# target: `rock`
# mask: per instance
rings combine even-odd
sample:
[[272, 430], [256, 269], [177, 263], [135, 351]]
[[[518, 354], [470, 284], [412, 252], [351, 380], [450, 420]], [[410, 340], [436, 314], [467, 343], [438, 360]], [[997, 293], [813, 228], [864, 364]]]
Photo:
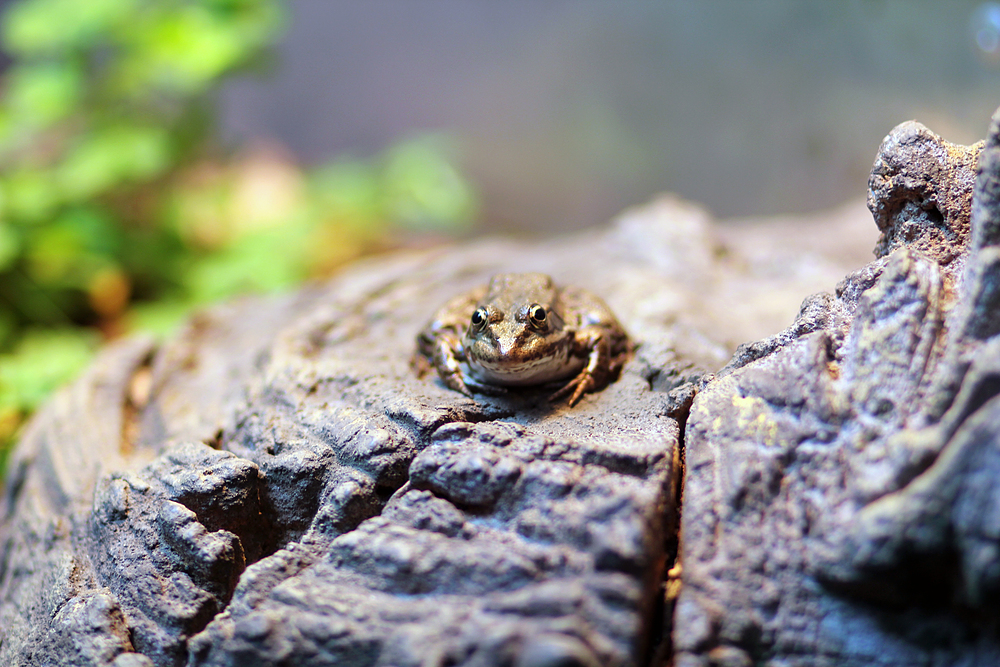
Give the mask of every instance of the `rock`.
[[877, 256], [887, 256], [895, 249], [907, 246], [945, 266], [958, 257], [964, 257], [970, 229], [971, 192], [976, 178], [976, 168], [983, 142], [967, 147], [949, 143], [917, 122], [909, 121], [898, 126], [886, 137], [878, 152], [869, 182], [868, 205], [881, 234], [876, 247]]
[[915, 122], [901, 124], [882, 143], [870, 182], [869, 205], [882, 234], [876, 248], [877, 260], [839, 283], [835, 294], [810, 299], [790, 329], [742, 349], [695, 398], [685, 430], [686, 451], [681, 555], [684, 573], [672, 629], [678, 665], [755, 664], [782, 665], [1000, 665], [996, 606], [1000, 592], [1000, 508], [994, 482], [1000, 475], [1000, 301], [1000, 110], [985, 142], [966, 148], [949, 144]]
[[[869, 205], [879, 231], [875, 261], [864, 265], [847, 241], [860, 218], [850, 206], [820, 218], [746, 221], [717, 230], [701, 210], [668, 197], [627, 213], [610, 227], [541, 242], [487, 240], [361, 262], [330, 282], [284, 297], [249, 299], [206, 311], [164, 345], [140, 338], [119, 343], [36, 417], [13, 456], [0, 511], [0, 665], [426, 665], [906, 665], [1000, 665], [996, 604], [1000, 598], [1000, 507], [994, 485], [1000, 465], [1000, 111], [984, 144], [954, 147], [916, 123], [901, 124], [883, 143], [871, 175]], [[639, 346], [616, 381], [572, 407], [546, 402], [544, 388], [469, 399], [411, 368], [416, 334], [439, 305], [498, 271], [540, 270], [604, 297]], [[677, 498], [683, 469], [683, 523]], [[811, 239], [829, 239], [807, 254]]]
[[[675, 554], [681, 425], [702, 372], [722, 365], [736, 342], [773, 332], [793, 311], [798, 295], [843, 274], [852, 264], [839, 259], [782, 262], [760, 250], [752, 257], [724, 244], [703, 211], [670, 197], [627, 213], [611, 227], [542, 242], [484, 241], [363, 262], [328, 283], [289, 296], [247, 299], [201, 313], [171, 341], [127, 340], [108, 348], [85, 376], [52, 400], [34, 419], [13, 456], [0, 512], [0, 665], [63, 664], [165, 665], [310, 664], [365, 665], [634, 665], [665, 649], [661, 581]], [[639, 346], [617, 381], [575, 406], [549, 404], [539, 389], [471, 400], [410, 369], [417, 331], [446, 299], [503, 271], [531, 269], [596, 292], [607, 300]], [[781, 233], [748, 224], [740, 234], [758, 233], [759, 249]], [[727, 315], [738, 308], [754, 315], [739, 322]], [[783, 289], [748, 290], [748, 280]], [[835, 224], [856, 224], [854, 208]]]

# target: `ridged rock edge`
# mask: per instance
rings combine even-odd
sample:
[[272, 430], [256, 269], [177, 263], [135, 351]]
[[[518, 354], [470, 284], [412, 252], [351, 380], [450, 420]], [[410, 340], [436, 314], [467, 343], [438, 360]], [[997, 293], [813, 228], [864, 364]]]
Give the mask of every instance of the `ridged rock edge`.
[[678, 665], [1000, 665], [996, 604], [1000, 590], [1000, 516], [995, 480], [1000, 470], [1000, 260], [1000, 110], [985, 141], [970, 147], [953, 146], [914, 121], [897, 126], [883, 142], [870, 181], [869, 206], [881, 232], [876, 261], [845, 279], [833, 294], [808, 298], [797, 321], [784, 333], [742, 348], [716, 379], [706, 379], [686, 424], [686, 458], [681, 555], [684, 577], [673, 626]]

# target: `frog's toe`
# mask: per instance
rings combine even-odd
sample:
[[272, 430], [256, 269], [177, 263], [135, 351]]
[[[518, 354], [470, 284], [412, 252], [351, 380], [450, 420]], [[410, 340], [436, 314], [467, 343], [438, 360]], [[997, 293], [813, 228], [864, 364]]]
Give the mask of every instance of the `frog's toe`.
[[574, 392], [568, 402], [569, 406], [572, 407], [576, 405], [581, 399], [585, 393], [593, 390], [595, 386], [595, 382], [591, 376], [587, 375], [578, 383]]
[[472, 383], [472, 388], [475, 392], [490, 396], [504, 396], [510, 392], [506, 387], [476, 383]]
[[443, 375], [440, 376], [447, 387], [464, 395], [471, 398], [473, 397], [472, 391], [469, 388], [464, 381], [460, 372]]
[[549, 396], [549, 401], [554, 402], [562, 398], [569, 393], [578, 382], [577, 378], [575, 378], [568, 383]]
[[558, 400], [572, 392], [568, 403], [570, 407], [575, 406], [586, 392], [593, 390], [596, 384], [592, 376], [585, 372], [578, 375], [560, 389], [550, 396], [550, 401], [554, 401]]

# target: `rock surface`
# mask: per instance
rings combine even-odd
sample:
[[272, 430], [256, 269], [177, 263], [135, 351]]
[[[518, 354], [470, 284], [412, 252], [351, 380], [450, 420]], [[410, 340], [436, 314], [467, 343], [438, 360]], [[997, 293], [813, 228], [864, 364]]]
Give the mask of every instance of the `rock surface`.
[[[702, 210], [666, 197], [627, 214], [608, 229], [536, 243], [483, 240], [457, 248], [396, 256], [361, 264], [327, 284], [287, 297], [245, 300], [205, 312], [165, 345], [134, 338], [108, 349], [82, 379], [56, 397], [33, 421], [11, 460], [0, 520], [0, 664], [231, 665], [255, 664], [336, 665], [643, 665], [667, 647], [661, 582], [675, 554], [681, 423], [693, 398], [693, 379], [724, 362], [735, 343], [774, 330], [794, 306], [768, 290], [747, 290], [748, 279], [807, 292], [846, 270], [836, 259], [808, 270], [809, 258], [788, 264], [725, 247]], [[604, 296], [640, 347], [617, 381], [573, 408], [545, 402], [543, 390], [469, 399], [411, 371], [415, 335], [444, 300], [505, 270], [540, 270]], [[725, 313], [739, 307], [755, 314], [737, 323]]]
[[[749, 221], [716, 231], [703, 211], [668, 197], [626, 214], [607, 229], [541, 242], [486, 241], [363, 262], [327, 284], [284, 297], [249, 299], [205, 312], [165, 345], [133, 338], [108, 349], [86, 375], [54, 399], [34, 420], [13, 457], [0, 510], [0, 665], [579, 665], [1000, 665], [996, 604], [1000, 591], [1000, 504], [993, 489], [1000, 458], [1000, 115], [985, 145], [955, 147], [914, 122], [898, 126], [881, 146], [870, 184], [869, 206], [880, 234], [876, 261], [865, 266], [844, 242], [860, 218], [850, 206], [823, 219], [826, 229], [793, 220]], [[616, 382], [577, 405], [549, 404], [545, 388], [468, 399], [410, 368], [417, 333], [439, 305], [499, 271], [539, 270], [603, 296], [639, 346]], [[679, 569], [675, 565], [682, 469], [684, 485]], [[840, 281], [835, 291], [805, 298], [790, 328], [795, 301]], [[806, 255], [811, 233], [832, 241]]]
[[808, 299], [793, 326], [776, 336], [741, 348], [731, 362], [696, 396], [686, 428], [686, 476], [683, 493], [682, 584], [673, 627], [677, 665], [1000, 665], [997, 604], [1000, 587], [1000, 504], [995, 482], [1000, 475], [1000, 167], [1000, 111], [984, 144], [954, 147], [913, 121], [896, 127], [882, 145], [870, 181], [869, 205], [881, 232], [876, 261], [844, 279], [833, 294]]

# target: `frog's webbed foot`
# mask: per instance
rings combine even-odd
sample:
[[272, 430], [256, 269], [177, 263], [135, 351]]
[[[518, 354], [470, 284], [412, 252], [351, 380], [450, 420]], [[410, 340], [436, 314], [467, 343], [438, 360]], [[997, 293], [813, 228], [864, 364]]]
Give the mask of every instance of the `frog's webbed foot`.
[[439, 373], [442, 380], [449, 388], [471, 398], [473, 397], [473, 393], [466, 384], [463, 378], [461, 370], [447, 374]]
[[596, 386], [596, 382], [586, 369], [576, 376], [568, 383], [550, 396], [549, 400], [553, 402], [558, 400], [573, 391], [568, 403], [570, 407], [574, 406], [586, 392], [593, 390]]
[[590, 331], [577, 341], [582, 350], [588, 351], [588, 363], [570, 382], [550, 396], [550, 401], [556, 401], [567, 395], [571, 395], [568, 402], [570, 407], [575, 406], [585, 393], [596, 390], [606, 383], [609, 372], [610, 363], [608, 341], [597, 331]]
[[461, 346], [457, 338], [446, 335], [438, 338], [434, 343], [433, 362], [439, 376], [446, 386], [453, 390], [471, 398], [473, 393], [466, 384], [463, 377], [460, 361], [462, 355]]
[[471, 380], [466, 379], [459, 366], [457, 370], [451, 371], [447, 375], [439, 373], [442, 380], [448, 387], [465, 395], [471, 398], [474, 393], [490, 396], [504, 396], [509, 392], [505, 387], [482, 384]]
[[482, 384], [466, 378], [461, 365], [461, 360], [465, 357], [456, 338], [445, 336], [435, 342], [433, 363], [443, 383], [449, 388], [471, 398], [476, 393], [492, 396], [506, 395], [507, 391], [504, 387]]

